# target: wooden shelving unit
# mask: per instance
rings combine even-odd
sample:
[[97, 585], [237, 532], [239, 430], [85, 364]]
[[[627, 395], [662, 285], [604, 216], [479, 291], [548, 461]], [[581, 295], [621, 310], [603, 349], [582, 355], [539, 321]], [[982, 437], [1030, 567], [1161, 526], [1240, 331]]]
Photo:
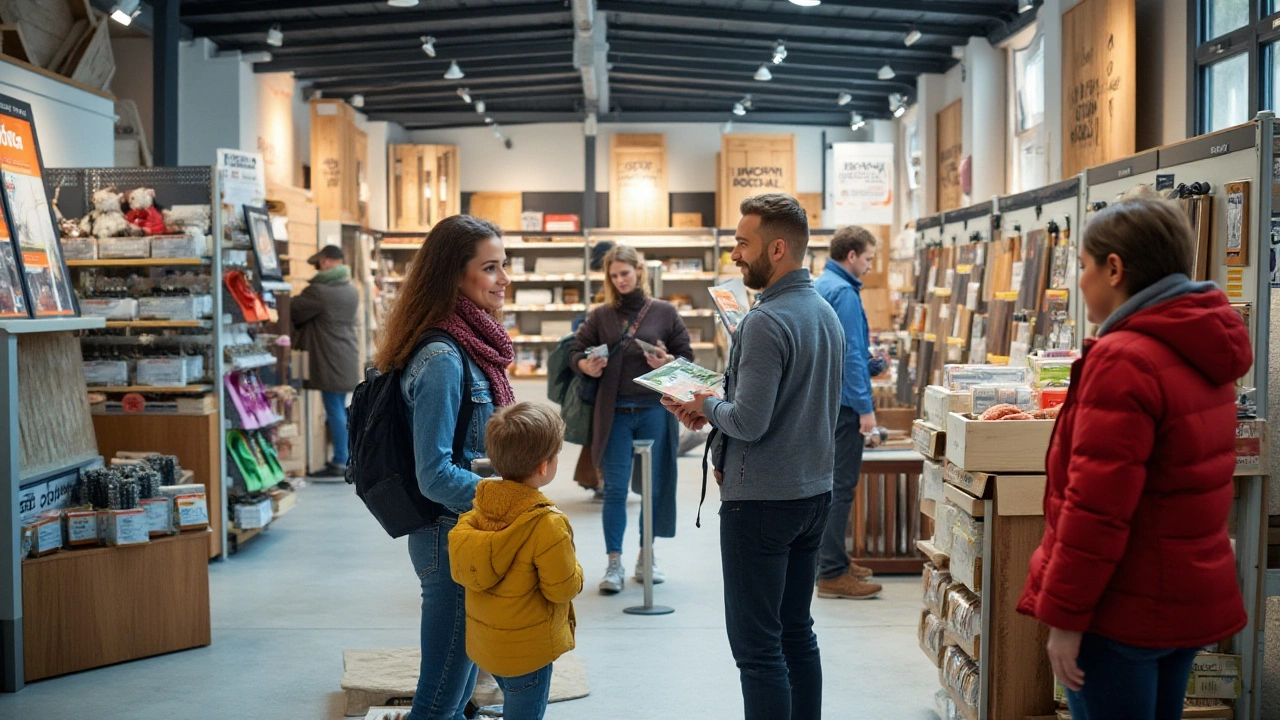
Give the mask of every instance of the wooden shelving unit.
[[91, 268], [96, 267], [151, 267], [207, 265], [212, 263], [212, 258], [139, 258], [135, 259], [105, 259], [83, 260], [66, 260], [67, 267]]
[[106, 321], [105, 327], [109, 329], [155, 329], [178, 328], [193, 328], [212, 327], [212, 320], [145, 320], [123, 321]]
[[142, 385], [124, 386], [87, 386], [90, 391], [112, 394], [117, 393], [141, 393], [164, 394], [192, 394], [210, 392], [213, 386], [209, 384], [195, 384], [184, 386], [146, 386]]

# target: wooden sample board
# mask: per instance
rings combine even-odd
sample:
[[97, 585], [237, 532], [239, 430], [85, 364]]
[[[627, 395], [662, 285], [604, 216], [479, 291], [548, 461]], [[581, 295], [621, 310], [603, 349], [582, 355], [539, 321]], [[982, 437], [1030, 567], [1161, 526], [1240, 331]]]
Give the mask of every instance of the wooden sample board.
[[937, 211], [941, 212], [960, 208], [963, 204], [963, 198], [960, 177], [960, 163], [963, 152], [963, 108], [961, 100], [956, 100], [936, 114], [936, 123]]
[[188, 532], [135, 546], [66, 550], [22, 563], [22, 588], [25, 678], [27, 682], [97, 667], [211, 644], [211, 627], [207, 548], [211, 532]]
[[1071, 177], [1088, 168], [1133, 155], [1136, 151], [1136, 0], [1085, 0], [1063, 15], [1063, 107], [1061, 135], [1064, 143], [1062, 177]]
[[[822, 223], [823, 196], [822, 193], [797, 193], [796, 197], [802, 208], [806, 211], [808, 222], [810, 229], [821, 228], [825, 226]], [[874, 228], [868, 228], [874, 233]]]
[[155, 452], [176, 455], [182, 468], [194, 470], [194, 482], [204, 485], [211, 524], [215, 531], [207, 536], [207, 560], [221, 553], [221, 532], [224, 512], [221, 496], [222, 470], [221, 445], [219, 441], [218, 416], [216, 412], [203, 415], [124, 414], [118, 415], [93, 415], [92, 419], [100, 454], [106, 458], [114, 457], [121, 451]]
[[520, 229], [523, 210], [523, 194], [518, 192], [476, 192], [471, 195], [468, 213], [474, 216], [491, 221], [498, 225], [501, 230], [516, 231]]
[[795, 136], [791, 134], [749, 135], [723, 135], [719, 164], [720, 168], [717, 190], [720, 227], [735, 227], [741, 218], [740, 205], [744, 199], [758, 195], [772, 193], [796, 194], [796, 177]]
[[665, 134], [616, 134], [611, 137], [609, 187], [610, 229], [664, 229], [671, 227], [667, 150]]
[[353, 110], [345, 101], [333, 99], [313, 99], [311, 103], [311, 184], [314, 201], [319, 208], [321, 220], [358, 224], [360, 215], [357, 146], [357, 132]]

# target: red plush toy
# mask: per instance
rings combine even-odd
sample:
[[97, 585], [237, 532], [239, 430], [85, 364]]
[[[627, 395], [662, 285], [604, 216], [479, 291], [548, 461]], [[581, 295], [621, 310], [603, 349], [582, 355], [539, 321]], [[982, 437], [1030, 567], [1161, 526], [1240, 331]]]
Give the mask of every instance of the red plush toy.
[[161, 213], [154, 205], [154, 197], [155, 191], [152, 189], [139, 187], [129, 193], [128, 202], [130, 209], [125, 216], [126, 220], [132, 225], [141, 229], [148, 235], [159, 235], [165, 233], [165, 224]]

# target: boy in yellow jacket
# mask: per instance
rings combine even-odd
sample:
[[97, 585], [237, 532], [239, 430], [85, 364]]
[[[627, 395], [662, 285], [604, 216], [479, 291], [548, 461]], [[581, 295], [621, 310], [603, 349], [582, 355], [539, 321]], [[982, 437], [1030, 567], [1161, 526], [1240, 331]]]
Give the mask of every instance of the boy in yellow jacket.
[[486, 426], [486, 448], [498, 478], [482, 480], [477, 487], [473, 509], [462, 515], [449, 536], [450, 567], [454, 581], [465, 588], [467, 654], [477, 666], [493, 674], [504, 693], [504, 720], [542, 720], [547, 707], [553, 660], [574, 648], [575, 618], [571, 600], [581, 592], [584, 574], [576, 559], [572, 530], [567, 517], [538, 490], [554, 479], [563, 442], [564, 424], [555, 412], [542, 405], [518, 403], [495, 412]]

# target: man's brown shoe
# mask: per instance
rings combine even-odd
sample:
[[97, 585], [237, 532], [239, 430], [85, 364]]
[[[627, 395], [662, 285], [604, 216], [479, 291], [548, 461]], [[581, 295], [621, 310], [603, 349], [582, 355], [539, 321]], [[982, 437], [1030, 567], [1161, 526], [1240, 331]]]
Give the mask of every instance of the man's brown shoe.
[[861, 580], [866, 580], [870, 578], [874, 575], [874, 571], [872, 569], [859, 565], [850, 558], [849, 569], [849, 574], [850, 574]]
[[817, 584], [817, 597], [822, 598], [837, 598], [861, 600], [876, 598], [883, 589], [881, 585], [864, 581], [851, 574], [846, 574], [835, 578], [827, 580], [820, 579]]

